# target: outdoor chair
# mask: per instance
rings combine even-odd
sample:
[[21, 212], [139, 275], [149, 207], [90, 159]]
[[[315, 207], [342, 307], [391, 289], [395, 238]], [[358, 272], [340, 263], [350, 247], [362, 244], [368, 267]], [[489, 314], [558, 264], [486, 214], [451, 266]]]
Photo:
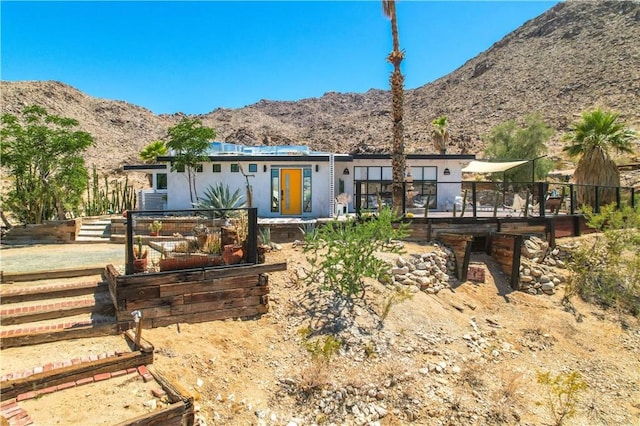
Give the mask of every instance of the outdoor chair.
[[517, 212], [519, 216], [523, 215], [525, 212], [525, 208], [529, 207], [528, 208], [528, 214], [531, 215], [535, 212], [539, 210], [539, 203], [535, 204], [529, 204], [527, 207], [526, 199], [520, 196], [519, 194], [515, 193], [513, 203], [511, 206], [505, 205], [504, 207], [514, 212]]

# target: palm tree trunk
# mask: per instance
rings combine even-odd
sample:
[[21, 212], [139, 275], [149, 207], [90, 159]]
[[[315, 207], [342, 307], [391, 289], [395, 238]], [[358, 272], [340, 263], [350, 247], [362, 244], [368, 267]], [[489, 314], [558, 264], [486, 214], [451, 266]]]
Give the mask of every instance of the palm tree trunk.
[[385, 6], [385, 12], [390, 17], [392, 34], [393, 50], [387, 59], [395, 67], [390, 79], [392, 99], [392, 115], [393, 119], [392, 148], [392, 172], [393, 182], [392, 186], [393, 206], [393, 210], [397, 213], [403, 213], [404, 185], [404, 181], [406, 165], [406, 157], [404, 152], [403, 93], [404, 78], [401, 72], [400, 66], [405, 54], [399, 50], [399, 42], [396, 9], [394, 0], [389, 0]]

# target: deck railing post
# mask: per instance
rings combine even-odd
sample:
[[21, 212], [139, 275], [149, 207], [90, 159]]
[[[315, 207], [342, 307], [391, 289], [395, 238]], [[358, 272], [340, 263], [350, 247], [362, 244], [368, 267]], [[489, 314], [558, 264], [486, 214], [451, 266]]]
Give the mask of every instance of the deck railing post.
[[134, 257], [133, 250], [133, 212], [127, 210], [126, 217], [127, 221], [126, 224], [126, 239], [125, 262], [125, 274], [128, 275], [133, 274], [133, 261]]
[[361, 215], [361, 181], [355, 181], [355, 206], [356, 216], [360, 217]]
[[477, 217], [477, 182], [473, 181], [471, 184], [472, 188], [472, 204], [473, 218]]
[[544, 182], [538, 182], [538, 189], [539, 211], [539, 216], [541, 217], [545, 217], [546, 205], [546, 195], [548, 191], [548, 183]]
[[573, 215], [575, 214], [575, 197], [574, 186], [573, 184], [569, 184], [570, 200], [570, 214]]

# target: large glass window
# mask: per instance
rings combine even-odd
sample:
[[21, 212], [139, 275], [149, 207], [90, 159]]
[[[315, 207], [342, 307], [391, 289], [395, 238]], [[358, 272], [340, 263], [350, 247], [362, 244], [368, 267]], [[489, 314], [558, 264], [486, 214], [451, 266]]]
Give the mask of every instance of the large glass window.
[[391, 205], [392, 201], [392, 167], [371, 166], [369, 167], [354, 167], [354, 173], [356, 181], [363, 181], [360, 189], [361, 195], [360, 206], [365, 209], [377, 210], [386, 205]]
[[212, 167], [212, 172], [215, 173], [221, 173], [221, 164], [213, 164]]
[[433, 166], [428, 166], [426, 167], [412, 167], [411, 172], [414, 179], [413, 184], [414, 188], [412, 200], [415, 207], [423, 207], [427, 205], [431, 209], [436, 208], [437, 202], [437, 167]]
[[312, 212], [312, 181], [311, 183], [312, 176], [311, 169], [303, 169], [303, 212]]
[[271, 170], [271, 192], [272, 196], [271, 201], [271, 212], [279, 212], [280, 199], [279, 176], [279, 170], [275, 168]]

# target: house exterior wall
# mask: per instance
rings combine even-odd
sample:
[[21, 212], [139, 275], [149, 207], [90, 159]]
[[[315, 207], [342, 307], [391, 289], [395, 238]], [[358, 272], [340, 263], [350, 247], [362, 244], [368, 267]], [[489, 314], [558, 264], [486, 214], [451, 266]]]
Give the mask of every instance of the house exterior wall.
[[[242, 155], [211, 157], [211, 161], [202, 163], [202, 172], [196, 172], [197, 195], [202, 198], [209, 186], [220, 182], [233, 192], [238, 189], [246, 200], [246, 180], [241, 172], [232, 171], [232, 165], [238, 164], [246, 174], [252, 175], [249, 179], [253, 194], [253, 206], [257, 208], [259, 217], [287, 217], [278, 211], [271, 212], [271, 169], [309, 169], [311, 174], [311, 211], [294, 216], [311, 218], [335, 216], [338, 212], [334, 203], [342, 191], [348, 200], [347, 212], [355, 212], [355, 167], [391, 167], [391, 161], [389, 157], [372, 155], [350, 156], [336, 154], [334, 176], [334, 201], [330, 196], [330, 164], [328, 155], [309, 155], [299, 158], [283, 156], [272, 158], [265, 156], [256, 156], [246, 159]], [[410, 154], [407, 159], [407, 168], [426, 167], [436, 167], [437, 196], [433, 209], [442, 211], [451, 209], [456, 200], [461, 195], [462, 167], [474, 156], [429, 156], [429, 158], [411, 158]], [[186, 173], [171, 171], [168, 161], [165, 170], [154, 171], [154, 173], [167, 173], [167, 187], [166, 208], [172, 210], [189, 209], [193, 208], [190, 198], [189, 187]], [[219, 165], [220, 171], [214, 173], [212, 165]], [[250, 165], [256, 165], [256, 172], [250, 172]], [[445, 169], [450, 173], [445, 175]]]
[[[219, 182], [228, 187], [232, 193], [238, 188], [246, 201], [246, 180], [242, 173], [231, 171], [231, 164], [239, 164], [245, 173], [254, 176], [249, 178], [249, 183], [252, 187], [253, 199], [253, 206], [257, 207], [259, 217], [281, 217], [280, 212], [271, 212], [271, 168], [284, 169], [302, 169], [307, 168], [311, 170], [311, 201], [312, 212], [302, 212], [302, 217], [326, 217], [330, 215], [330, 209], [328, 196], [329, 190], [329, 162], [325, 159], [305, 159], [301, 161], [240, 161], [235, 160], [215, 161], [203, 163], [203, 171], [196, 174], [196, 186], [198, 196], [202, 198], [210, 185], [214, 185]], [[168, 209], [192, 209], [188, 182], [186, 173], [168, 171], [168, 190], [167, 205]], [[249, 172], [249, 164], [257, 164], [257, 172]], [[213, 172], [213, 164], [220, 164], [221, 172]]]
[[[414, 159], [408, 158], [406, 162], [407, 170], [419, 167], [437, 167], [437, 193], [436, 210], [446, 210], [451, 208], [450, 206], [454, 204], [455, 197], [460, 195], [461, 189], [462, 174], [461, 170], [463, 166], [469, 160], [451, 159]], [[347, 166], [350, 170], [350, 175], [344, 176], [346, 185], [347, 181], [349, 192], [352, 196], [355, 196], [355, 167], [391, 167], [391, 160], [387, 159], [378, 159], [356, 158]], [[350, 211], [354, 210], [355, 201], [352, 200], [349, 207]], [[444, 174], [445, 169], [449, 170], [449, 175]]]

